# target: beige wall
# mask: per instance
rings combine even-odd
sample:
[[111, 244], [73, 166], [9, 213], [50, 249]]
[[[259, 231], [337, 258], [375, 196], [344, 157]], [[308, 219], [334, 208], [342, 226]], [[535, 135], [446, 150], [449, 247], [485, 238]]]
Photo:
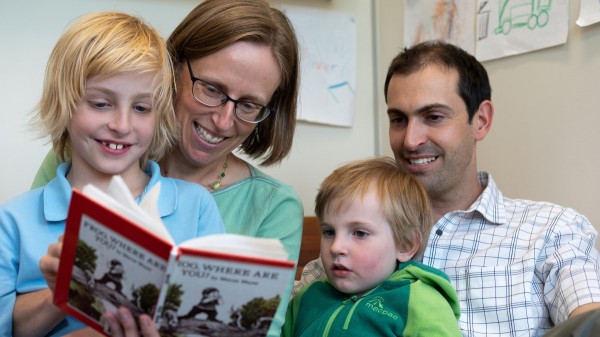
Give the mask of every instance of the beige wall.
[[[600, 157], [597, 152], [600, 148], [600, 84], [600, 24], [581, 28], [575, 24], [579, 10], [580, 0], [572, 0], [570, 4], [569, 34], [567, 43], [559, 46], [520, 55], [484, 62], [489, 74], [492, 85], [492, 100], [495, 106], [495, 116], [491, 133], [479, 146], [478, 154], [479, 170], [489, 170], [505, 195], [509, 197], [548, 201], [571, 207], [583, 213], [600, 231]], [[403, 35], [402, 21], [404, 1], [390, 0], [376, 0], [378, 19], [377, 24], [381, 47], [379, 75], [383, 78], [388, 64], [399, 50]], [[390, 155], [387, 133], [383, 132], [380, 141], [385, 154]], [[383, 115], [385, 108], [382, 101], [379, 109]], [[381, 127], [384, 131], [387, 127], [384, 119]], [[379, 91], [384, 84], [379, 81]]]

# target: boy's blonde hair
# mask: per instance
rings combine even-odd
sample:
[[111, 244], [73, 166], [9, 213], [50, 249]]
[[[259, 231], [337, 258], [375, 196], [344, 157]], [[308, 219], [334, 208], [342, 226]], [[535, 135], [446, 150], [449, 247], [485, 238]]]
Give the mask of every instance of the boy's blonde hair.
[[152, 108], [155, 114], [156, 122], [153, 138], [147, 151], [140, 159], [141, 167], [149, 159], [159, 160], [175, 142], [177, 125], [173, 109], [172, 93], [173, 89], [173, 73], [171, 61], [164, 41], [157, 31], [139, 18], [121, 12], [98, 12], [84, 16], [78, 20], [60, 37], [51, 54], [46, 69], [42, 95], [37, 112], [33, 120], [33, 125], [39, 130], [42, 137], [50, 136], [53, 147], [61, 161], [71, 159], [71, 145], [67, 128], [71, 116], [84, 97], [87, 80], [95, 76], [107, 77], [124, 72], [154, 73]]
[[413, 258], [422, 256], [427, 243], [429, 233], [433, 225], [430, 202], [426, 192], [417, 178], [399, 169], [395, 161], [387, 157], [354, 161], [342, 166], [333, 171], [321, 184], [315, 201], [315, 212], [320, 222], [329, 206], [338, 209], [356, 198], [362, 198], [370, 189], [375, 189], [379, 202], [381, 211], [391, 227], [397, 248], [410, 247], [415, 243], [419, 243], [419, 248]]

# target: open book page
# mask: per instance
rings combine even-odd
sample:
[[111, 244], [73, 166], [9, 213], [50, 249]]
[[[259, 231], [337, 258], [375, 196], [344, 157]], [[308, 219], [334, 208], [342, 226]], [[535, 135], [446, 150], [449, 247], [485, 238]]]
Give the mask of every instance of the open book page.
[[233, 254], [251, 257], [263, 258], [279, 260], [288, 260], [288, 254], [280, 240], [275, 239], [252, 237], [236, 234], [216, 234], [195, 238], [184, 242], [179, 246], [182, 248], [196, 248], [229, 254]]
[[128, 187], [124, 181], [120, 176], [114, 176], [109, 185], [107, 193], [90, 184], [84, 186], [82, 192], [101, 203], [107, 207], [134, 222], [140, 224], [160, 237], [168, 239], [172, 244], [174, 241], [162, 222], [157, 207], [160, 190], [160, 182], [153, 186], [139, 205], [134, 200]]
[[232, 234], [215, 234], [186, 242], [180, 246], [179, 254], [169, 266], [168, 292], [160, 302], [163, 306], [158, 311], [155, 320], [160, 331], [164, 335], [191, 336], [225, 336], [248, 337], [265, 336], [293, 271], [294, 263], [287, 260], [287, 253], [278, 239], [272, 239], [248, 237]]

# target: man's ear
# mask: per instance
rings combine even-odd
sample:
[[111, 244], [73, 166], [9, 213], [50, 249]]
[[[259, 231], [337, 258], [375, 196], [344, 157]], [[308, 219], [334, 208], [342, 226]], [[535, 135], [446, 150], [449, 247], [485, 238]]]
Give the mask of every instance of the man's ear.
[[494, 108], [492, 102], [489, 100], [484, 100], [480, 105], [478, 109], [473, 117], [472, 123], [476, 141], [481, 141], [484, 139], [491, 128], [494, 114]]
[[415, 242], [410, 245], [410, 247], [402, 247], [401, 249], [397, 249], [396, 255], [396, 259], [400, 262], [405, 262], [413, 258], [419, 248], [419, 242]]

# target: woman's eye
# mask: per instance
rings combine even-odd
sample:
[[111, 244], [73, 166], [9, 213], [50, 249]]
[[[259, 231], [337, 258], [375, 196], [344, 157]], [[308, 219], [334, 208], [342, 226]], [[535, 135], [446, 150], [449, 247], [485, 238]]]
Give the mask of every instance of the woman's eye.
[[238, 108], [242, 110], [243, 112], [248, 113], [253, 113], [258, 112], [261, 110], [261, 106], [255, 103], [248, 101], [239, 101], [238, 104]]
[[219, 98], [223, 95], [221, 91], [215, 87], [211, 85], [207, 84], [204, 84], [203, 91], [205, 94], [211, 97], [215, 97]]

